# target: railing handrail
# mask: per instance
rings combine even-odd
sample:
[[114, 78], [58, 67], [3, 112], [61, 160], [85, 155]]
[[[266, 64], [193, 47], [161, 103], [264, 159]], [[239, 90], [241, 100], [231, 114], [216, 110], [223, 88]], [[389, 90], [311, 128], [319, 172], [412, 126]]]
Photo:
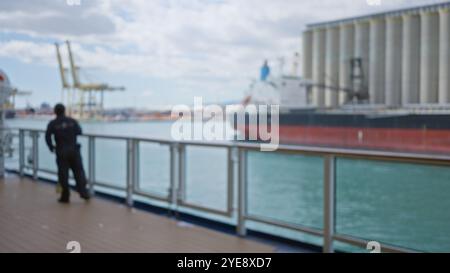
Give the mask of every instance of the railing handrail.
[[[360, 158], [391, 161], [404, 161], [405, 163], [412, 162], [441, 165], [450, 165], [450, 155], [441, 154], [392, 151], [357, 149], [309, 146], [301, 145], [280, 144], [275, 152], [293, 152], [301, 154], [315, 155], [320, 156], [333, 155], [338, 157], [355, 158]], [[241, 148], [251, 150], [258, 150], [261, 148], [260, 143], [254, 143], [235, 141], [208, 141], [186, 140], [176, 140], [164, 138], [127, 136], [121, 135], [86, 133], [85, 133], [80, 136], [108, 139], [125, 140], [133, 140], [145, 142], [153, 142], [163, 144], [177, 144], [197, 146], [233, 148]], [[30, 131], [45, 133], [45, 130], [41, 129], [17, 127], [12, 127], [8, 129]]]

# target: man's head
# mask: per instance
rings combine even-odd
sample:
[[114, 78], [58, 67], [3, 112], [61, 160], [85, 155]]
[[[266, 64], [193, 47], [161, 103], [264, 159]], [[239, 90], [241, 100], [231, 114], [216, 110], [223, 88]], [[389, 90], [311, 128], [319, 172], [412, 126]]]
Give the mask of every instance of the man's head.
[[54, 112], [58, 117], [60, 116], [64, 116], [65, 114], [65, 106], [63, 104], [59, 103], [57, 104], [56, 104], [54, 108]]

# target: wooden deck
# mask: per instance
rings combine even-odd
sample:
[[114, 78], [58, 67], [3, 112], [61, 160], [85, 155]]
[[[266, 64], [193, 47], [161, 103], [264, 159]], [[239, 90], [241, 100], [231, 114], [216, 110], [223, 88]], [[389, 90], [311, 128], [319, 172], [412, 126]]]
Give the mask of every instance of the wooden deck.
[[81, 245], [81, 252], [254, 252], [271, 252], [275, 250], [272, 246], [226, 234], [200, 227], [183, 224], [171, 219], [146, 212], [128, 208], [120, 204], [98, 198], [85, 202], [80, 199], [77, 194], [72, 193], [70, 204], [60, 204], [56, 202], [57, 196], [55, 189], [52, 185], [33, 181], [29, 179], [7, 174], [6, 178], [0, 182], [0, 252], [69, 252], [66, 248], [68, 241], [78, 241]]

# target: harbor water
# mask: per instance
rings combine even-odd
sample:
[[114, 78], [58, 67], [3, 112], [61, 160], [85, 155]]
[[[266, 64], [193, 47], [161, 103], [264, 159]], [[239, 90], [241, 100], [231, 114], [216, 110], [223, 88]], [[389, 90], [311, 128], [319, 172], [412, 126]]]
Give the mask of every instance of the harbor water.
[[[446, 167], [375, 161], [337, 158], [336, 197], [336, 230], [338, 234], [348, 235], [421, 251], [450, 252], [450, 246], [450, 168]], [[248, 156], [248, 210], [250, 214], [310, 227], [323, 228], [323, 161], [322, 157], [266, 152], [250, 152]], [[187, 200], [191, 203], [226, 210], [227, 172], [227, 150], [222, 148], [187, 147]], [[169, 147], [152, 143], [140, 143], [139, 187], [143, 190], [162, 195], [167, 194], [170, 176]], [[97, 139], [96, 144], [96, 179], [101, 182], [124, 186], [126, 179], [126, 142], [119, 140]], [[83, 122], [82, 126], [85, 133], [141, 137], [170, 138], [171, 121], [155, 121], [153, 122]], [[279, 228], [249, 222], [249, 228], [296, 240], [322, 245], [321, 238]], [[46, 148], [43, 134], [39, 139], [39, 168], [56, 171], [55, 157]], [[7, 127], [45, 129], [48, 120], [14, 119], [7, 121]], [[220, 221], [234, 223], [236, 219], [228, 219], [217, 216], [190, 211], [203, 216]], [[367, 251], [336, 242], [336, 248], [347, 251]], [[87, 140], [80, 137], [85, 165], [87, 168]], [[9, 168], [17, 168], [17, 156], [6, 161]]]

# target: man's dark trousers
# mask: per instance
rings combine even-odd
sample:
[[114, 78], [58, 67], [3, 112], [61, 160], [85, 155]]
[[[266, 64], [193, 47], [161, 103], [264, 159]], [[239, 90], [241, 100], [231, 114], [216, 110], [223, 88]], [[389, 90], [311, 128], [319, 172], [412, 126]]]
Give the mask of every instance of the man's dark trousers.
[[68, 200], [70, 195], [69, 185], [68, 181], [69, 177], [69, 169], [71, 169], [75, 178], [77, 191], [81, 194], [86, 193], [86, 178], [82, 163], [82, 160], [80, 150], [80, 146], [78, 145], [74, 147], [63, 147], [59, 149], [57, 147], [56, 151], [58, 170], [58, 179], [60, 184], [62, 188], [62, 192], [61, 199]]

